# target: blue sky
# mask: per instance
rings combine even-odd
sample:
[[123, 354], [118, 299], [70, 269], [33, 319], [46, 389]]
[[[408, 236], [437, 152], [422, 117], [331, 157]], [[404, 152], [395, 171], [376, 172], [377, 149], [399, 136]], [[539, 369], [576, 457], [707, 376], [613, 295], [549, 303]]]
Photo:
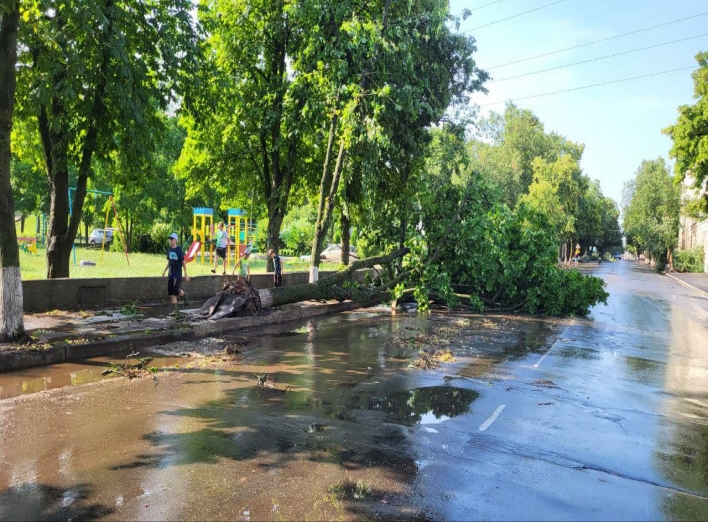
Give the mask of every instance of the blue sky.
[[[623, 183], [632, 178], [643, 159], [667, 158], [672, 141], [660, 131], [676, 121], [678, 105], [693, 103], [693, 85], [691, 74], [696, 64], [694, 56], [702, 50], [708, 50], [708, 35], [695, 39], [535, 75], [487, 85], [489, 94], [474, 94], [473, 101], [479, 105], [685, 67], [692, 69], [657, 76], [517, 102], [518, 106], [532, 110], [543, 122], [547, 131], [555, 131], [586, 146], [581, 166], [591, 178], [600, 180], [604, 193], [620, 202]], [[558, 0], [500, 0], [492, 5], [476, 9], [494, 0], [450, 0], [451, 13], [459, 14], [466, 8], [473, 13], [459, 28], [477, 38], [477, 64], [497, 79], [708, 33], [708, 15], [606, 42], [502, 68], [493, 66], [708, 12], [708, 0], [563, 0], [556, 4], [519, 17], [474, 30], [472, 29]], [[504, 103], [480, 108], [482, 116], [492, 110], [503, 111]]]

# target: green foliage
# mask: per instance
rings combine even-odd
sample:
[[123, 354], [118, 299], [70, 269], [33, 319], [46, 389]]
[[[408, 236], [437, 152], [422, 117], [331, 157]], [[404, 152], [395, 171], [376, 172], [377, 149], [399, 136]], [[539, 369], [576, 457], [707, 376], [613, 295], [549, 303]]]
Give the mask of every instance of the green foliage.
[[576, 163], [580, 161], [584, 149], [583, 145], [576, 144], [557, 134], [545, 132], [543, 123], [531, 111], [517, 108], [513, 103], [509, 103], [503, 114], [492, 112], [490, 116], [479, 123], [480, 133], [468, 145], [471, 167], [485, 177], [501, 202], [506, 203], [510, 208], [514, 208], [521, 197], [528, 192], [536, 171], [533, 165], [537, 158], [550, 165], [563, 156], [570, 156]]
[[[48, 0], [29, 0], [23, 3], [23, 22], [19, 35], [18, 81], [16, 95], [18, 115], [24, 124], [17, 127], [22, 132], [37, 132], [40, 139], [23, 138], [18, 143], [34, 145], [16, 150], [22, 161], [36, 162], [39, 141], [47, 154], [41, 154], [51, 186], [51, 240], [48, 251], [48, 277], [67, 277], [70, 248], [80, 224], [88, 181], [96, 171], [98, 161], [113, 165], [120, 160], [131, 172], [140, 172], [151, 149], [153, 133], [164, 126], [164, 111], [184, 93], [187, 77], [194, 84], [194, 72], [199, 60], [197, 29], [191, 14], [194, 4], [189, 0], [169, 0], [158, 2], [147, 2], [136, 0], [67, 0], [57, 4]], [[72, 217], [68, 219], [69, 202], [64, 194], [69, 186], [75, 186]], [[130, 243], [131, 227], [128, 222], [126, 242]], [[76, 181], [72, 183], [72, 171], [76, 172]]]
[[635, 179], [626, 183], [623, 192], [623, 227], [628, 236], [628, 241], [636, 246], [641, 251], [645, 251], [657, 259], [658, 268], [663, 268], [668, 253], [676, 247], [678, 236], [680, 205], [679, 187], [674, 181], [663, 158], [650, 161], [643, 161], [636, 173]]
[[703, 246], [698, 246], [691, 249], [676, 251], [673, 256], [674, 269], [678, 272], [685, 272], [702, 273], [704, 270], [704, 258], [705, 254]]
[[708, 52], [702, 52], [695, 56], [699, 67], [692, 75], [694, 82], [694, 98], [698, 100], [692, 105], [684, 105], [679, 107], [679, 116], [675, 124], [664, 129], [664, 133], [669, 135], [674, 142], [669, 156], [677, 160], [674, 169], [678, 180], [691, 179], [693, 188], [703, 192], [702, 198], [708, 202], [708, 191], [705, 191], [708, 173]]
[[122, 315], [127, 316], [135, 316], [141, 313], [137, 305], [137, 301], [127, 304], [122, 307], [120, 311]]
[[[557, 233], [551, 223], [552, 217], [523, 202], [514, 210], [493, 200], [493, 187], [473, 171], [462, 172], [461, 179], [465, 179], [464, 185], [454, 183], [451, 173], [439, 172], [424, 177], [424, 184], [419, 195], [423, 236], [412, 242], [412, 255], [408, 266], [412, 270], [416, 299], [424, 310], [430, 297], [434, 296], [450, 305], [455, 304], [456, 294], [465, 295], [465, 306], [473, 310], [490, 309], [515, 310], [556, 315], [586, 314], [591, 306], [606, 300], [603, 280], [557, 268]], [[428, 162], [439, 162], [434, 150]]]
[[316, 218], [316, 210], [309, 205], [304, 205], [294, 208], [285, 218], [281, 230], [280, 237], [284, 247], [299, 255], [309, 253], [315, 227], [314, 222]]

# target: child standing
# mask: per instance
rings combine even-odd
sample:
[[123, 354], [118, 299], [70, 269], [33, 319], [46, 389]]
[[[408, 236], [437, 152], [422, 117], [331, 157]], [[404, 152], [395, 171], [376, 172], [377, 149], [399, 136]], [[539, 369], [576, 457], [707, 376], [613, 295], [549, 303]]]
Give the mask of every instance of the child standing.
[[274, 269], [274, 287], [277, 288], [281, 286], [282, 282], [282, 268], [281, 259], [279, 255], [275, 253], [273, 249], [268, 250], [268, 257], [273, 259]]
[[249, 267], [250, 250], [246, 249], [243, 255], [236, 264], [232, 272], [232, 276], [235, 273], [237, 268], [239, 269], [239, 276], [240, 276], [250, 281], [250, 265]]
[[184, 276], [185, 282], [189, 282], [190, 278], [187, 274], [187, 267], [181, 247], [177, 245], [178, 237], [177, 233], [173, 233], [169, 236], [170, 242], [170, 247], [167, 253], [167, 264], [163, 272], [162, 277], [169, 269], [168, 282], [168, 294], [174, 307], [174, 311], [170, 314], [176, 317], [180, 314], [177, 302], [178, 297], [182, 297], [184, 301], [185, 306], [188, 305], [188, 295], [185, 291], [180, 289], [182, 278], [182, 269], [184, 269]]
[[224, 229], [225, 225], [222, 220], [218, 225], [218, 229], [216, 233], [216, 254], [214, 258], [214, 268], [210, 271], [215, 274], [218, 264], [218, 259], [221, 258], [223, 263], [223, 275], [226, 275], [226, 258], [229, 241], [228, 233]]

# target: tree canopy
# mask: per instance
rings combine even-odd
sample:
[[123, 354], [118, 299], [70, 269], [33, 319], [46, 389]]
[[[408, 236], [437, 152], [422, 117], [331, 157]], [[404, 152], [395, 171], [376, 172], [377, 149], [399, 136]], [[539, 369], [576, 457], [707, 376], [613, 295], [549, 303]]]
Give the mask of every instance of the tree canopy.
[[659, 268], [662, 269], [665, 263], [670, 261], [671, 251], [677, 246], [680, 208], [680, 190], [662, 157], [655, 160], [644, 160], [638, 169], [634, 179], [626, 183], [623, 192], [623, 227], [631, 244], [657, 258]]
[[706, 212], [708, 203], [708, 191], [705, 186], [708, 181], [708, 52], [701, 52], [696, 57], [699, 67], [692, 75], [694, 83], [694, 97], [697, 101], [692, 105], [683, 105], [678, 108], [679, 115], [676, 123], [664, 129], [664, 133], [669, 135], [674, 142], [670, 152], [670, 157], [676, 160], [674, 169], [678, 180], [690, 179], [694, 188], [702, 195], [703, 200], [702, 211]]

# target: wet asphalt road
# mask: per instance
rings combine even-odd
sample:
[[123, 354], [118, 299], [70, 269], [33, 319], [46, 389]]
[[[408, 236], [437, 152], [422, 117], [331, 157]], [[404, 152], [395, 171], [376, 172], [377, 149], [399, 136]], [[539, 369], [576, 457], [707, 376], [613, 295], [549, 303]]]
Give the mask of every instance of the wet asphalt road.
[[[237, 365], [177, 371], [152, 379], [113, 380], [34, 393], [0, 401], [0, 519], [298, 519], [421, 518], [463, 520], [609, 519], [613, 520], [708, 519], [708, 300], [627, 260], [591, 269], [606, 280], [612, 297], [587, 318], [557, 320], [434, 314], [429, 320], [414, 315], [356, 312], [225, 340], [244, 344], [246, 358]], [[451, 332], [457, 361], [426, 372], [408, 368], [410, 351], [390, 339], [424, 333], [440, 335]], [[37, 379], [52, 380], [62, 368], [15, 375], [17, 390], [30, 389]], [[252, 373], [275, 375], [277, 388], [293, 387], [287, 392], [256, 393]], [[96, 373], [88, 362], [84, 371]]]

